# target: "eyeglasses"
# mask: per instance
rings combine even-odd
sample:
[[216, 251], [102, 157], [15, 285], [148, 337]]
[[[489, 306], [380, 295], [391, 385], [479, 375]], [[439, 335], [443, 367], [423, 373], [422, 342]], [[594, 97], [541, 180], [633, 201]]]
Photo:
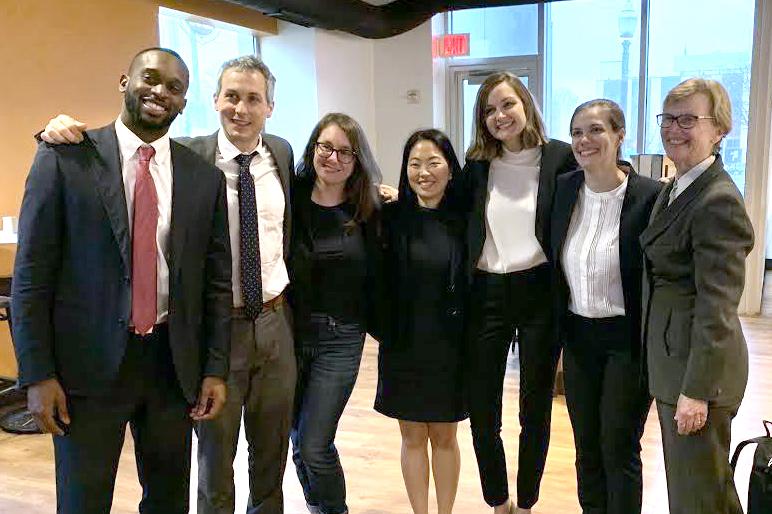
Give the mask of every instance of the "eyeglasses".
[[337, 157], [339, 162], [346, 164], [353, 162], [357, 154], [353, 150], [346, 148], [334, 148], [333, 146], [326, 143], [317, 141], [315, 144], [316, 152], [321, 158], [330, 158], [333, 153], [337, 153]]
[[699, 120], [706, 119], [716, 119], [712, 116], [698, 116], [690, 114], [684, 114], [677, 116], [665, 113], [656, 115], [658, 125], [663, 128], [668, 128], [672, 126], [673, 122], [676, 122], [680, 128], [687, 129], [693, 128]]

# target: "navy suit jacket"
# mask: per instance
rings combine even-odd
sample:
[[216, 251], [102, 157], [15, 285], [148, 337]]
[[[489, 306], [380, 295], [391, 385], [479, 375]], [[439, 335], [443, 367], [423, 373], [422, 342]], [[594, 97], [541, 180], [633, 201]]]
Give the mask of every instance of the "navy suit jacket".
[[[85, 141], [77, 145], [39, 146], [27, 182], [20, 216], [19, 235], [12, 294], [12, 314], [20, 385], [25, 386], [56, 376], [67, 394], [88, 396], [103, 394], [117, 377], [128, 339], [128, 326], [131, 309], [131, 241], [117, 138], [113, 124], [88, 132]], [[231, 296], [231, 266], [224, 178], [221, 172], [175, 141], [170, 142], [173, 176], [169, 266], [169, 342], [179, 383], [188, 401], [195, 402], [203, 376], [227, 377], [228, 367]]]

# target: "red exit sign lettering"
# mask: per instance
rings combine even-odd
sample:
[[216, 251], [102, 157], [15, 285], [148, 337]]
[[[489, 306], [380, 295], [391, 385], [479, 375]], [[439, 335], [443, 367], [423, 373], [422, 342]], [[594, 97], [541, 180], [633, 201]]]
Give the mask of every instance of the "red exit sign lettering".
[[450, 34], [433, 37], [433, 57], [449, 57], [468, 56], [470, 52], [470, 36], [467, 32], [462, 34]]

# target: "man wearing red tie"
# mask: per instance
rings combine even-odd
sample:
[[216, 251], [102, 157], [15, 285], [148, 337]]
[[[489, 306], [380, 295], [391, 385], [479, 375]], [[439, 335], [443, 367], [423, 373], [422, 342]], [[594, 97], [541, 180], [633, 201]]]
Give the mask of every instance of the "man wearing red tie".
[[170, 50], [154, 48], [139, 52], [118, 84], [125, 102], [116, 123], [91, 131], [80, 145], [40, 146], [28, 177], [21, 212], [12, 297], [14, 336], [21, 385], [28, 390], [28, 406], [41, 429], [54, 435], [59, 514], [109, 513], [116, 472], [127, 423], [135, 441], [138, 475], [144, 491], [138, 511], [149, 514], [188, 513], [191, 431], [192, 421], [214, 418], [225, 403], [225, 379], [228, 375], [231, 302], [231, 265], [223, 173], [168, 137], [167, 128], [184, 107], [189, 72], [179, 56]]

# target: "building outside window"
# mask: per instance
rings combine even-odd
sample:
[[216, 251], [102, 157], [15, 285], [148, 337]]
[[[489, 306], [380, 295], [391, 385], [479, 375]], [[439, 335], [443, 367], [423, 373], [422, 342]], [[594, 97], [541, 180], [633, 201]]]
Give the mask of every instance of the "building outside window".
[[[729, 92], [733, 107], [734, 128], [723, 143], [721, 153], [726, 167], [740, 189], [744, 190], [747, 143], [755, 0], [634, 0], [570, 0], [537, 5], [462, 10], [447, 14], [447, 32], [470, 34], [470, 57], [448, 59], [449, 71], [465, 63], [474, 63], [475, 69], [490, 73], [511, 62], [515, 64], [528, 56], [538, 62], [537, 69], [542, 76], [528, 75], [528, 86], [537, 99], [542, 99], [542, 107], [549, 136], [568, 141], [570, 118], [576, 106], [590, 99], [604, 97], [619, 103], [626, 115], [627, 133], [622, 151], [624, 159], [639, 153], [663, 153], [655, 116], [661, 112], [664, 96], [673, 86], [692, 76], [719, 80]], [[450, 118], [462, 120], [463, 130], [469, 132], [470, 99], [484, 77], [478, 75], [456, 82], [465, 88], [456, 94], [460, 106], [451, 105]], [[453, 113], [453, 108], [469, 111], [466, 115]], [[469, 136], [457, 138], [467, 144]]]

